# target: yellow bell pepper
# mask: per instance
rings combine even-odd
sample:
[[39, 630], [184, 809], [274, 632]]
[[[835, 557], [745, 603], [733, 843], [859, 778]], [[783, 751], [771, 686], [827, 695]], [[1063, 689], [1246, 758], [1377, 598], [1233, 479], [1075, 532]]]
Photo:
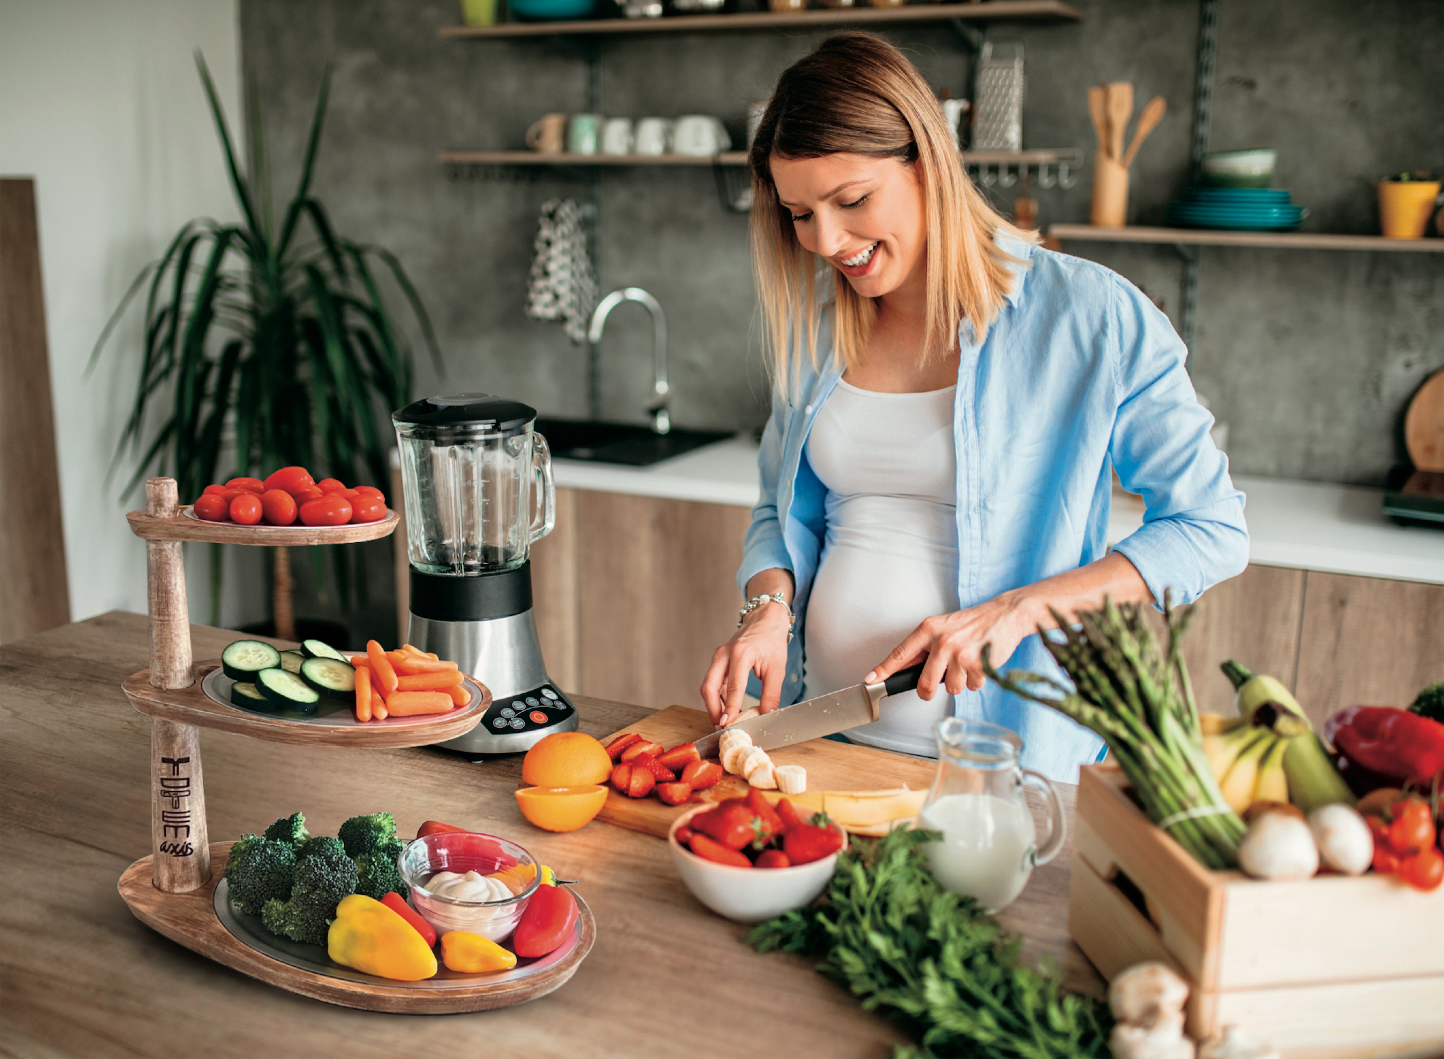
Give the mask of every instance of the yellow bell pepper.
[[511, 969], [517, 962], [516, 955], [494, 942], [478, 934], [464, 931], [451, 931], [442, 935], [440, 941], [443, 962], [448, 969], [461, 973], [482, 973]]
[[328, 955], [336, 963], [376, 976], [401, 981], [417, 981], [431, 978], [437, 973], [438, 965], [434, 954], [416, 929], [397, 913], [380, 902], [364, 895], [352, 894], [341, 901], [328, 933]]
[[541, 885], [556, 886], [556, 875], [553, 869], [545, 865], [541, 865]]

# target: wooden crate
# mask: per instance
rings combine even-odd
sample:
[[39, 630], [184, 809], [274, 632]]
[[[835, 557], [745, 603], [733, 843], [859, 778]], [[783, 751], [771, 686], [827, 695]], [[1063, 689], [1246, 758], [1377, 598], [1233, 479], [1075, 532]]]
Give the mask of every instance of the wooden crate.
[[1282, 1049], [1335, 1054], [1444, 1055], [1444, 887], [1427, 894], [1410, 889], [1391, 876], [1320, 876], [1301, 883], [1268, 882], [1203, 868], [1171, 838], [1152, 824], [1126, 793], [1127, 781], [1115, 766], [1084, 767], [1077, 801], [1076, 846], [1070, 885], [1069, 931], [1083, 952], [1109, 978], [1134, 963], [1155, 958], [1171, 964], [1191, 982], [1187, 1031], [1197, 1038], [1209, 1037], [1231, 1023]]

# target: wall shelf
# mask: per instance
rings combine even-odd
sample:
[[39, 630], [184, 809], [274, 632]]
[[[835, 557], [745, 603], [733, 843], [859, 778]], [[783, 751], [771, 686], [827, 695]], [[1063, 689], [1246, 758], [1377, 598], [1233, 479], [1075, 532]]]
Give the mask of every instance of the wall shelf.
[[[439, 152], [438, 161], [448, 165], [586, 166], [746, 166], [747, 152], [731, 151], [712, 156], [676, 155], [582, 155], [562, 153], [546, 154], [530, 151], [496, 151], [451, 150]], [[1014, 152], [1008, 151], [964, 151], [961, 158], [965, 166], [1027, 166], [1054, 165], [1079, 166], [1082, 162], [1082, 153], [1075, 149], [1049, 149]]]
[[1389, 251], [1400, 252], [1444, 252], [1444, 239], [1428, 238], [1415, 240], [1386, 238], [1382, 236], [1292, 232], [1259, 232], [1131, 226], [1116, 228], [1103, 228], [1079, 224], [1054, 224], [1048, 228], [1048, 236], [1064, 241], [1069, 240], [1103, 242], [1163, 244], [1187, 246], [1221, 246], [1315, 250]]
[[968, 21], [1082, 21], [1083, 11], [1061, 0], [991, 0], [987, 2], [914, 4], [890, 8], [859, 7], [778, 13], [758, 12], [716, 15], [685, 15], [639, 19], [617, 18], [577, 21], [533, 22], [510, 22], [487, 26], [444, 26], [437, 31], [442, 39], [482, 39], [568, 35], [604, 35], [667, 32], [691, 32], [888, 23]]

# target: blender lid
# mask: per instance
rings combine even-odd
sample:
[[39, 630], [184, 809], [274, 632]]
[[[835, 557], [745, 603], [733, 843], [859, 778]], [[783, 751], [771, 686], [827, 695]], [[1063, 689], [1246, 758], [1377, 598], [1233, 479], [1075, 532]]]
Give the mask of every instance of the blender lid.
[[443, 433], [461, 431], [466, 433], [503, 434], [509, 435], [523, 432], [536, 417], [536, 410], [520, 402], [483, 393], [465, 393], [434, 396], [414, 402], [391, 415], [394, 423], [434, 429]]

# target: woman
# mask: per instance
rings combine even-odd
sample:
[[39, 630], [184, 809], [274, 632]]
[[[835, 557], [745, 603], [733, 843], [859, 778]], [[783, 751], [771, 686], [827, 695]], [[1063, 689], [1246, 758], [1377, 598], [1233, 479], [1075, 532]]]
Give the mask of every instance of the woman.
[[[1103, 600], [1160, 603], [1166, 588], [1182, 603], [1243, 569], [1249, 551], [1242, 504], [1184, 368], [1185, 351], [1167, 319], [1135, 287], [1102, 266], [1047, 251], [991, 210], [967, 179], [932, 92], [900, 51], [868, 33], [834, 35], [783, 74], [751, 147], [753, 257], [776, 384], [759, 460], [761, 487], [738, 578], [748, 600], [738, 632], [715, 653], [701, 690], [714, 722], [735, 720], [751, 674], [760, 679], [760, 710], [885, 676], [927, 657], [917, 692], [883, 699], [881, 720], [846, 733], [857, 742], [920, 755], [935, 755], [934, 724], [952, 713], [997, 722], [1022, 735], [1027, 766], [1064, 781], [1102, 754], [1102, 741], [1061, 714], [1009, 697], [982, 677], [981, 650], [990, 643], [992, 663], [1057, 673], [1034, 630]], [[1105, 554], [1112, 474], [1115, 468], [1125, 488], [1144, 496], [1145, 525]]]

